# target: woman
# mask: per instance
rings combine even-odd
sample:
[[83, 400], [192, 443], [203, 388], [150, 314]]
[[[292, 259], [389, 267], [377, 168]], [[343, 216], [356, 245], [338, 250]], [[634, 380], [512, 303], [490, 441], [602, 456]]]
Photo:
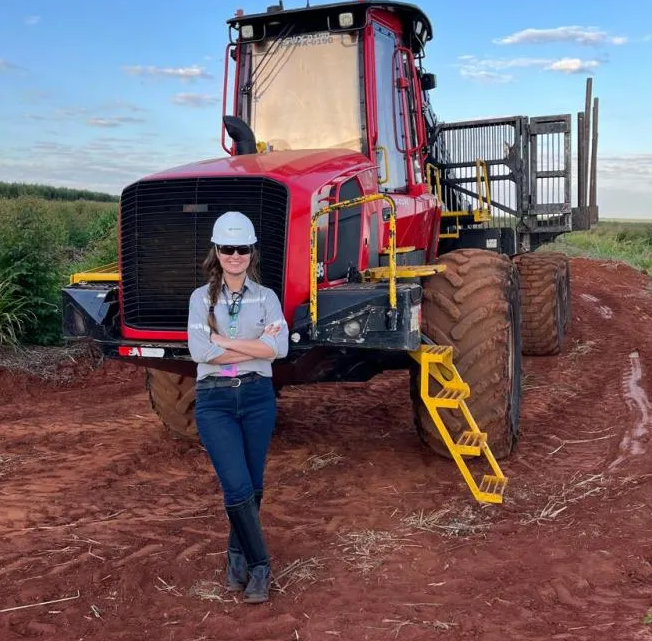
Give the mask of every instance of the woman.
[[258, 256], [254, 246], [257, 240], [252, 222], [240, 212], [227, 212], [217, 219], [213, 228], [212, 247], [203, 265], [208, 282], [194, 291], [189, 299], [188, 340], [191, 357], [197, 364], [196, 403], [195, 415], [198, 430], [222, 487], [225, 507], [231, 526], [227, 549], [227, 589], [231, 591], [244, 590], [244, 602], [255, 603], [268, 600], [271, 577], [270, 561], [259, 518], [265, 463], [276, 419], [276, 397], [272, 382], [272, 361], [288, 354], [288, 329], [278, 297], [272, 290], [261, 285], [257, 274]]

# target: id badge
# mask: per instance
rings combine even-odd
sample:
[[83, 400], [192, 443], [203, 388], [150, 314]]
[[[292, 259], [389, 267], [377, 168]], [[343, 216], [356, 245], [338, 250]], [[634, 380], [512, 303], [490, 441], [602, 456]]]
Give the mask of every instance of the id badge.
[[237, 376], [238, 372], [238, 368], [237, 364], [228, 364], [230, 365], [226, 365], [222, 366], [221, 370], [221, 374], [225, 376], [233, 377]]

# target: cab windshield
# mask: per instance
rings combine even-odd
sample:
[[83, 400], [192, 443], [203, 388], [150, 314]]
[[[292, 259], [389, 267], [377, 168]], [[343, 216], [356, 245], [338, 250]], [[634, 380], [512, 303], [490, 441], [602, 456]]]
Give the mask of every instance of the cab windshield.
[[361, 114], [360, 45], [358, 33], [339, 33], [319, 32], [291, 36], [278, 39], [271, 38], [257, 43], [245, 44], [242, 51], [239, 90], [239, 114], [253, 130], [257, 141], [264, 141], [276, 150], [344, 148], [361, 151], [363, 146]]

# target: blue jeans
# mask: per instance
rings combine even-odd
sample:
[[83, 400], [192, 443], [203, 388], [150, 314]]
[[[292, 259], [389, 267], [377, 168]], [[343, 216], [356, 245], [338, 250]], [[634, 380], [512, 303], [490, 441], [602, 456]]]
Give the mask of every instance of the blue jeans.
[[263, 493], [265, 463], [276, 421], [276, 398], [271, 377], [258, 377], [251, 380], [244, 380], [239, 387], [197, 387], [195, 414], [197, 429], [218, 477], [223, 492], [225, 507], [234, 506], [246, 501], [256, 493]]

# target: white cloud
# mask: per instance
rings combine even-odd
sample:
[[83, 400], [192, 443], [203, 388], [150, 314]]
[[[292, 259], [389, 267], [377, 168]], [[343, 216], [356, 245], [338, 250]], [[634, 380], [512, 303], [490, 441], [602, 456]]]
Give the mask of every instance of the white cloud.
[[524, 68], [536, 66], [544, 66], [550, 63], [550, 59], [534, 58], [529, 58], [525, 57], [508, 59], [479, 59], [469, 55], [465, 60], [466, 64], [481, 67], [497, 70], [501, 70], [513, 68]]
[[40, 22], [41, 18], [40, 16], [30, 16], [25, 19], [25, 24], [29, 26], [33, 26], [38, 24]]
[[[648, 191], [652, 185], [652, 153], [645, 154], [614, 155], [604, 156], [598, 156], [598, 173], [606, 179], [611, 180], [622, 184], [622, 181], [633, 180], [638, 182], [644, 181]], [[652, 206], [650, 213], [652, 216]]]
[[206, 107], [215, 105], [219, 103], [219, 99], [215, 96], [203, 94], [187, 93], [179, 93], [174, 96], [172, 100], [173, 103], [179, 106], [196, 107]]
[[460, 74], [467, 79], [493, 84], [502, 84], [510, 82], [515, 78], [511, 75], [498, 73], [493, 71], [489, 71], [484, 69], [475, 68], [470, 66], [463, 66], [460, 70]]
[[561, 27], [542, 29], [528, 28], [494, 40], [494, 43], [503, 45], [522, 44], [543, 44], [559, 42], [570, 42], [590, 46], [601, 46], [606, 44], [621, 45], [627, 43], [629, 39], [625, 36], [613, 36], [595, 27], [565, 26]]
[[598, 68], [603, 62], [594, 59], [588, 60], [573, 58], [550, 59], [546, 58], [532, 58], [524, 57], [508, 59], [481, 59], [471, 55], [459, 56], [460, 63], [459, 67], [461, 75], [467, 79], [495, 83], [504, 83], [514, 80], [514, 76], [510, 74], [500, 73], [511, 69], [537, 68], [548, 71], [570, 73], [590, 72]]
[[135, 113], [145, 112], [149, 110], [140, 106], [129, 103], [119, 99], [118, 99], [102, 104], [97, 107], [98, 111], [119, 111], [121, 110]]
[[86, 125], [97, 127], [116, 127], [131, 123], [135, 124], [146, 122], [142, 117], [106, 115], [119, 111], [135, 113], [146, 112], [147, 109], [121, 101], [116, 100], [93, 107], [70, 107], [60, 108], [42, 113], [24, 113], [23, 118], [36, 121], [46, 121], [59, 122], [71, 120], [79, 122], [85, 119]]
[[118, 194], [130, 183], [154, 172], [205, 158], [214, 157], [219, 146], [216, 140], [209, 139], [191, 140], [179, 145], [160, 144], [160, 133], [155, 133], [149, 141], [146, 134], [123, 139], [111, 136], [100, 136], [88, 143], [77, 145], [51, 140], [42, 140], [29, 147], [4, 149], [6, 153], [0, 154], [0, 175], [8, 182], [30, 182], [89, 189]]
[[185, 67], [172, 68], [166, 67], [146, 66], [137, 65], [133, 66], [126, 66], [123, 68], [125, 72], [131, 75], [159, 77], [178, 78], [183, 80], [212, 79], [213, 75], [206, 71], [204, 67], [200, 67], [196, 65]]
[[119, 127], [125, 124], [143, 123], [146, 120], [140, 118], [125, 116], [119, 116], [121, 117], [104, 118], [94, 117], [86, 120], [86, 124], [93, 127], [112, 128]]
[[81, 107], [68, 107], [64, 108], [60, 108], [45, 114], [38, 114], [26, 113], [22, 116], [27, 119], [39, 121], [60, 121], [74, 119], [78, 119], [89, 114], [88, 109]]
[[600, 62], [596, 60], [583, 60], [576, 58], [563, 58], [553, 62], [545, 68], [546, 70], [567, 73], [583, 73], [592, 71], [600, 66]]

